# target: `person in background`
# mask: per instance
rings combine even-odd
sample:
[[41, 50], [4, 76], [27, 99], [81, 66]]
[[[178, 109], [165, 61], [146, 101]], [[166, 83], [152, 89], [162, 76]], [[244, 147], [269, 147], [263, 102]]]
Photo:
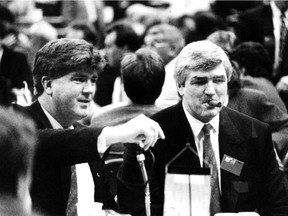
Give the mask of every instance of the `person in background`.
[[286, 107], [273, 83], [270, 81], [269, 76], [272, 72], [272, 63], [270, 59], [267, 51], [264, 46], [259, 43], [255, 42], [243, 42], [239, 44], [238, 38], [233, 31], [220, 30], [216, 31], [207, 37], [207, 41], [208, 40], [214, 43], [224, 49], [232, 60], [235, 66], [242, 71], [240, 78], [243, 86], [252, 89], [260, 90], [265, 94], [269, 101], [277, 105], [283, 112], [287, 113]]
[[233, 49], [230, 53], [233, 61], [237, 62], [239, 68], [241, 72], [241, 79], [244, 87], [252, 89], [260, 90], [260, 91], [264, 92], [268, 99], [270, 101], [277, 105], [283, 112], [287, 113], [287, 109], [276, 88], [270, 80], [270, 75], [273, 69], [273, 66], [268, 53], [264, 46], [257, 42], [242, 42]]
[[230, 56], [230, 55], [232, 51], [238, 43], [238, 41], [237, 37], [234, 32], [226, 30], [217, 30], [210, 34], [206, 39], [207, 40], [212, 42], [219, 46]]
[[242, 113], [266, 123], [270, 126], [272, 134], [272, 138], [276, 153], [280, 169], [283, 171], [283, 165], [284, 159], [287, 154], [288, 150], [288, 144], [287, 140], [288, 130], [288, 115], [274, 103], [268, 100], [264, 92], [251, 88], [244, 86], [241, 77], [242, 76], [241, 71], [236, 65], [234, 65], [232, 74], [230, 82], [228, 84], [228, 95], [229, 97], [227, 106]]
[[[224, 106], [228, 93], [228, 83], [231, 77], [232, 67], [228, 57], [220, 47], [209, 41], [204, 40], [190, 43], [183, 48], [178, 57], [175, 67], [175, 74], [176, 82], [181, 101], [177, 104], [167, 108], [151, 116], [162, 128], [166, 136], [165, 140], [159, 140], [150, 151], [145, 152], [145, 163], [149, 179], [151, 198], [151, 215], [162, 215], [164, 206], [165, 172], [166, 165], [188, 144], [194, 149], [195, 154], [183, 154], [177, 165], [189, 168], [200, 168], [207, 167], [207, 160], [211, 171], [211, 193], [210, 216], [222, 212], [234, 212], [257, 211], [261, 216], [288, 215], [288, 190], [284, 185], [285, 180], [281, 174], [276, 159], [269, 126], [255, 119]], [[140, 168], [136, 158], [139, 147], [125, 145], [124, 161], [118, 173], [118, 201], [121, 211], [136, 216], [145, 214], [145, 203], [144, 184]], [[235, 168], [229, 163], [232, 169], [226, 169], [221, 163], [225, 162], [227, 158], [242, 164], [241, 169]]]
[[46, 21], [42, 20], [33, 24], [28, 30], [29, 40], [28, 53], [28, 57], [30, 66], [33, 70], [35, 56], [38, 50], [44, 46], [47, 43], [52, 40], [54, 40], [58, 38], [58, 33], [56, 28]]
[[92, 118], [91, 125], [100, 127], [117, 125], [126, 122], [140, 114], [148, 116], [164, 108], [155, 104], [155, 100], [157, 99], [161, 92], [165, 77], [165, 68], [161, 57], [155, 52], [147, 48], [141, 48], [134, 53], [128, 54], [124, 57], [121, 63], [121, 75], [123, 82], [124, 90], [130, 101], [126, 102], [112, 104], [101, 108]]
[[166, 24], [159, 24], [151, 26], [147, 31], [144, 37], [144, 47], [150, 48], [158, 53], [161, 57], [164, 63], [165, 67], [165, 71], [166, 71], [164, 84], [161, 93], [156, 102], [158, 104], [165, 106], [171, 105], [177, 103], [179, 100], [179, 96], [178, 96], [174, 78], [174, 68], [177, 56], [185, 44], [184, 38], [180, 30], [176, 27], [172, 25], [164, 23]]
[[[146, 48], [142, 48], [133, 53], [129, 54], [124, 57], [121, 63], [121, 75], [123, 82], [125, 92], [130, 100], [129, 102], [122, 102], [109, 105], [103, 107], [92, 116], [91, 126], [101, 127], [118, 125], [126, 122], [140, 114], [144, 114], [148, 117], [160, 110], [164, 108], [155, 104], [155, 101], [161, 92], [165, 77], [165, 70], [163, 62], [160, 56], [155, 52]], [[118, 144], [110, 147], [107, 153], [107, 158], [111, 155], [112, 158], [122, 156], [124, 150], [122, 142]]]
[[282, 72], [286, 73], [286, 71], [281, 71], [282, 59], [284, 60], [282, 54], [286, 52], [287, 47], [284, 44], [285, 33], [283, 33], [287, 31], [287, 15], [288, 1], [278, 0], [272, 0], [267, 4], [263, 4], [245, 11], [238, 16], [238, 21], [235, 27], [235, 32], [240, 42], [245, 42], [252, 41], [257, 42], [262, 44], [269, 53], [270, 61], [272, 62], [273, 68], [270, 72], [269, 76], [272, 83], [276, 85], [280, 78], [279, 74], [283, 75]]
[[[123, 81], [124, 90], [129, 100], [128, 102], [121, 102], [108, 105], [103, 107], [94, 114], [91, 121], [91, 126], [103, 127], [106, 126], [115, 126], [126, 122], [140, 114], [144, 114], [148, 117], [160, 110], [164, 108], [155, 104], [155, 101], [161, 92], [161, 91], [165, 77], [165, 70], [163, 62], [160, 56], [155, 52], [147, 48], [141, 48], [134, 53], [128, 54], [123, 58], [121, 65], [121, 78]], [[111, 159], [122, 159], [124, 150], [123, 143], [113, 144], [108, 150], [107, 148], [102, 158], [106, 164]], [[113, 176], [113, 183], [115, 186], [116, 191], [117, 185], [115, 176]], [[113, 185], [110, 189], [113, 191]]]
[[0, 215], [5, 216], [31, 216], [36, 214], [32, 213], [32, 209], [30, 193], [29, 191], [32, 179], [32, 174], [34, 155], [37, 145], [37, 138], [35, 124], [31, 119], [21, 113], [0, 106], [0, 156], [0, 160], [1, 164], [0, 169]]
[[67, 26], [66, 31], [65, 37], [68, 38], [83, 39], [92, 44], [96, 47], [98, 48], [98, 40], [96, 31], [93, 25], [84, 21], [80, 21], [76, 20], [74, 21], [73, 21]]
[[83, 0], [85, 1], [61, 1], [62, 5], [62, 9], [61, 14], [64, 20], [64, 22], [66, 26], [70, 25], [73, 21], [80, 22], [85, 22], [89, 25], [93, 26], [95, 30], [97, 41], [97, 48], [103, 49], [104, 47], [105, 31], [105, 24], [106, 24], [104, 20], [104, 6], [105, 4], [103, 0], [87, 0], [89, 1]]
[[4, 77], [9, 80], [11, 86], [17, 94], [17, 97], [20, 98], [25, 97], [27, 90], [30, 95], [33, 91], [33, 82], [31, 69], [28, 62], [26, 55], [24, 53], [13, 50], [6, 47], [3, 43], [4, 38], [11, 33], [11, 28], [4, 23], [0, 22], [0, 74]]
[[82, 127], [77, 121], [87, 116], [91, 102], [95, 93], [96, 81], [99, 73], [105, 65], [106, 61], [96, 48], [84, 40], [63, 38], [51, 41], [41, 48], [36, 55], [33, 73], [37, 100], [30, 106], [25, 109], [35, 120], [37, 124], [39, 139], [39, 146], [36, 152], [31, 192], [32, 202], [35, 209], [49, 215], [75, 215], [77, 211], [76, 203], [85, 204], [102, 201], [104, 209], [117, 209], [117, 205], [109, 193], [102, 171], [102, 164], [100, 156], [110, 145], [119, 142], [137, 143], [142, 140], [145, 149], [154, 144], [158, 138], [165, 138], [158, 124], [142, 114], [124, 124], [113, 127], [100, 128], [96, 127]]
[[132, 27], [130, 22], [122, 21], [118, 21], [111, 24], [107, 27], [105, 41], [105, 52], [108, 63], [107, 67], [104, 70], [100, 75], [99, 73], [99, 78], [97, 82], [97, 89], [94, 100], [98, 105], [102, 106], [107, 105], [112, 103], [112, 97], [114, 89], [114, 84], [117, 77], [120, 77], [120, 65], [121, 61], [126, 54], [134, 52], [141, 47], [141, 42], [140, 37], [135, 31]]

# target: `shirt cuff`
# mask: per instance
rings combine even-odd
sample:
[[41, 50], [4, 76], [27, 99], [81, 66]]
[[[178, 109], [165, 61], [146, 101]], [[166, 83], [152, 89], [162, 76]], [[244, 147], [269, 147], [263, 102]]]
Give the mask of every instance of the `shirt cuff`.
[[107, 132], [109, 129], [109, 127], [104, 127], [102, 131], [98, 137], [97, 143], [98, 151], [99, 154], [102, 154], [107, 150], [108, 146], [107, 148], [106, 137]]

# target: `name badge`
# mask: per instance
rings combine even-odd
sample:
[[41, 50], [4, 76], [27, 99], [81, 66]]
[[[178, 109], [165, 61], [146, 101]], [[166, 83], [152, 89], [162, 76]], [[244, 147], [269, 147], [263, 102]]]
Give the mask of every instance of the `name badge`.
[[231, 157], [225, 154], [222, 160], [220, 168], [229, 172], [238, 176], [240, 176], [244, 163], [244, 162], [241, 161]]

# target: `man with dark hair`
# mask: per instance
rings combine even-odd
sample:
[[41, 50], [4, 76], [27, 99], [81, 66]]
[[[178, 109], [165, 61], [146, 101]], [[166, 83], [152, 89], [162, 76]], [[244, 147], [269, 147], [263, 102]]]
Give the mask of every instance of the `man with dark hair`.
[[65, 37], [68, 38], [83, 39], [97, 47], [99, 47], [97, 43], [98, 43], [98, 40], [96, 30], [93, 25], [89, 23], [86, 21], [79, 21], [75, 20], [77, 21], [73, 21], [67, 26]]
[[104, 71], [99, 75], [99, 79], [97, 82], [97, 91], [95, 97], [95, 101], [98, 105], [102, 106], [110, 104], [112, 101], [112, 96], [114, 88], [114, 83], [117, 77], [120, 77], [120, 65], [121, 61], [126, 54], [133, 52], [140, 48], [141, 44], [140, 36], [136, 33], [132, 26], [132, 23], [124, 21], [118, 21], [111, 24], [107, 29], [107, 33], [105, 39], [105, 51], [108, 64]]
[[[268, 125], [224, 106], [227, 96], [227, 85], [232, 73], [232, 67], [228, 57], [220, 47], [208, 41], [198, 41], [186, 45], [179, 54], [175, 67], [175, 79], [181, 101], [177, 104], [160, 111], [150, 117], [159, 123], [166, 135], [165, 140], [159, 140], [150, 152], [145, 152], [145, 163], [148, 175], [151, 195], [151, 215], [163, 215], [164, 200], [171, 198], [164, 195], [166, 165], [184, 149], [189, 145], [194, 151], [184, 152], [175, 163], [179, 169], [191, 170], [191, 168], [211, 168], [211, 189], [210, 212], [211, 216], [221, 212], [235, 212], [256, 211], [262, 216], [288, 215], [288, 191], [284, 184], [285, 180], [280, 172], [273, 147], [270, 130]], [[145, 202], [144, 183], [139, 165], [136, 159], [136, 155], [140, 148], [125, 144], [124, 161], [118, 173], [118, 200], [121, 210], [134, 216], [145, 215]], [[184, 208], [182, 204], [172, 198], [173, 202], [179, 204], [174, 211]], [[239, 167], [234, 166], [237, 162]]]
[[255, 89], [259, 90], [264, 92], [268, 99], [270, 101], [276, 104], [283, 112], [287, 113], [287, 110], [285, 104], [280, 97], [278, 92], [276, 88], [271, 81], [271, 75], [273, 70], [273, 66], [268, 53], [264, 46], [257, 42], [251, 42], [243, 42], [234, 48], [231, 53], [231, 59], [237, 62], [239, 68], [242, 72], [241, 79], [244, 87]]
[[279, 81], [281, 72], [281, 66], [283, 58], [282, 55], [288, 49], [284, 45], [285, 32], [287, 31], [287, 16], [288, 2], [281, 0], [272, 0], [267, 4], [263, 4], [259, 6], [245, 11], [239, 15], [238, 20], [236, 27], [236, 34], [240, 42], [248, 41], [252, 41], [261, 43], [267, 50], [269, 54], [270, 61], [272, 61], [273, 69], [269, 75], [270, 80], [275, 84]]
[[11, 88], [20, 89], [24, 88], [25, 87], [24, 83], [25, 81], [30, 91], [32, 92], [33, 86], [33, 82], [31, 70], [27, 58], [24, 53], [19, 52], [11, 49], [5, 46], [3, 43], [4, 38], [10, 35], [11, 34], [15, 34], [14, 29], [10, 26], [1, 22], [0, 23], [0, 75], [6, 78], [10, 82]]
[[35, 167], [31, 194], [34, 207], [40, 211], [53, 215], [77, 215], [76, 203], [85, 203], [102, 202], [105, 208], [116, 209], [116, 204], [106, 189], [102, 172], [102, 163], [99, 153], [103, 153], [109, 145], [119, 142], [136, 142], [143, 140], [145, 149], [154, 144], [159, 137], [164, 137], [158, 124], [144, 116], [139, 116], [122, 125], [115, 127], [98, 128], [94, 127], [82, 127], [76, 122], [87, 116], [91, 102], [95, 93], [96, 81], [99, 73], [105, 65], [105, 60], [91, 44], [83, 40], [62, 38], [54, 40], [48, 43], [37, 52], [33, 72], [37, 100], [26, 110], [35, 118], [38, 128], [40, 142], [36, 154]]
[[[96, 126], [101, 127], [118, 125], [126, 122], [140, 114], [144, 114], [148, 117], [164, 108], [163, 106], [158, 106], [155, 102], [161, 92], [165, 76], [165, 70], [163, 62], [160, 56], [155, 52], [146, 48], [141, 48], [134, 53], [128, 54], [124, 57], [121, 63], [121, 73], [124, 91], [120, 93], [127, 95], [129, 102], [120, 102], [105, 106], [99, 109], [92, 117], [91, 122], [91, 126]], [[111, 162], [113, 159], [118, 158], [122, 159], [124, 149], [123, 147], [123, 143], [111, 146], [104, 154], [103, 159], [107, 163]], [[113, 193], [113, 183], [116, 192], [117, 190], [116, 176], [112, 176], [112, 185], [111, 190]]]
[[17, 216], [28, 216], [32, 215], [31, 208], [31, 199], [29, 190], [31, 181], [32, 170], [32, 166], [34, 158], [34, 154], [36, 147], [36, 130], [34, 122], [29, 118], [15, 111], [6, 109], [2, 107], [0, 107], [0, 161], [1, 164], [0, 169], [0, 215], [6, 216], [10, 215]]
[[155, 105], [155, 101], [160, 94], [164, 82], [165, 74], [165, 70], [163, 62], [160, 56], [155, 52], [146, 48], [141, 48], [134, 53], [128, 54], [124, 57], [121, 63], [121, 72], [124, 90], [130, 100], [130, 102], [117, 103], [106, 106], [101, 109], [93, 116], [91, 121], [92, 125], [103, 126], [107, 126], [116, 125], [127, 121], [140, 114], [144, 114], [149, 116], [163, 108], [163, 107]]

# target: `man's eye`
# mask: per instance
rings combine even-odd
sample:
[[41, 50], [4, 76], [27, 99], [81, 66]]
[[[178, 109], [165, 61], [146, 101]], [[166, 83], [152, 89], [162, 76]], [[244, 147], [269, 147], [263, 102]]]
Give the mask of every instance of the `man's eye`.
[[190, 84], [193, 85], [203, 85], [207, 83], [207, 80], [193, 80], [193, 82], [192, 80]]
[[86, 80], [84, 78], [76, 77], [72, 79], [74, 80], [72, 81], [79, 82], [84, 82]]
[[216, 83], [220, 83], [225, 82], [225, 79], [223, 78], [218, 78], [214, 79], [215, 84]]
[[91, 78], [91, 83], [96, 84], [97, 80], [97, 78], [93, 78], [92, 80]]

